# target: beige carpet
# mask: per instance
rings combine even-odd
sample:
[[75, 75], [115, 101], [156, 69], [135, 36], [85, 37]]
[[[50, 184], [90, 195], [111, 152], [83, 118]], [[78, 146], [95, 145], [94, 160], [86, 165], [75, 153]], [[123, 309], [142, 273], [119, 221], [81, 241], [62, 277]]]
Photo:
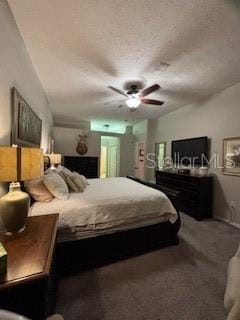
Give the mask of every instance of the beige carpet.
[[213, 220], [207, 220], [199, 222], [183, 214], [180, 235], [180, 244], [126, 260], [87, 272], [81, 273], [61, 280], [59, 284], [59, 292], [57, 302], [57, 312], [63, 314], [66, 320], [182, 320], [222, 320], [226, 318], [223, 306], [223, 299], [226, 277], [227, 265], [229, 260], [236, 250], [240, 239], [240, 230], [224, 223]]

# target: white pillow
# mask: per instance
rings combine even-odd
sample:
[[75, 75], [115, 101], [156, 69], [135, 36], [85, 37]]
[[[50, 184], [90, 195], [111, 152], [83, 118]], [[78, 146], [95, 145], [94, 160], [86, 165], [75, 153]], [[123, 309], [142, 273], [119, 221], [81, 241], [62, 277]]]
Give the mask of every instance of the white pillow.
[[49, 174], [48, 174], [43, 177], [43, 182], [50, 193], [56, 198], [62, 200], [67, 200], [69, 197], [69, 193], [68, 186], [60, 175], [54, 172]]

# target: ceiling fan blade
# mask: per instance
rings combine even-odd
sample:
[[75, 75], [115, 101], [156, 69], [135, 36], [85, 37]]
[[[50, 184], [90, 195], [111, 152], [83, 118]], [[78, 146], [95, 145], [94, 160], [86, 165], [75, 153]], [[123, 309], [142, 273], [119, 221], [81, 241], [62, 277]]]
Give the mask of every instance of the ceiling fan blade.
[[141, 91], [140, 91], [139, 95], [140, 97], [144, 97], [161, 88], [160, 87], [158, 84], [154, 84], [156, 85], [153, 85], [144, 89]]
[[114, 101], [111, 101], [104, 103], [104, 105], [108, 105], [118, 103], [124, 102], [126, 100], [118, 100]]
[[164, 103], [164, 101], [160, 101], [151, 99], [141, 99], [142, 102], [146, 104], [159, 105], [165, 104]]
[[116, 92], [117, 93], [118, 93], [126, 97], [128, 97], [128, 95], [124, 93], [125, 92], [121, 90], [111, 86], [108, 86], [108, 88]]

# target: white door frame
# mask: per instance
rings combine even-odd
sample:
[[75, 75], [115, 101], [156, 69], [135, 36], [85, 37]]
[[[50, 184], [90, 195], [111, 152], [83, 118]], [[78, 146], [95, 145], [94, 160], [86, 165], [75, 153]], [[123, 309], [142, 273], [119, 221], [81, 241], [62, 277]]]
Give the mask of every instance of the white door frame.
[[[145, 142], [143, 141], [139, 141], [135, 143], [135, 151], [134, 168], [134, 176], [140, 179], [144, 179], [145, 177]], [[141, 155], [141, 151], [143, 152]]]

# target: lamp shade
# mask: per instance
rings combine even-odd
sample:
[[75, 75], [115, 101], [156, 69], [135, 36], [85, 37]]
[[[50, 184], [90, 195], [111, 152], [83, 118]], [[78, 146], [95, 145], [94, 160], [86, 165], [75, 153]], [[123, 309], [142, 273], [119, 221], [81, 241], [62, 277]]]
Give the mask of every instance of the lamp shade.
[[43, 150], [38, 148], [30, 148], [8, 147], [0, 147], [0, 181], [3, 182], [18, 181], [22, 181], [37, 178], [43, 175]]
[[47, 155], [50, 159], [50, 163], [54, 165], [55, 164], [61, 164], [61, 154], [60, 154], [50, 153], [52, 154], [47, 154]]
[[18, 176], [17, 175], [17, 148], [11, 147], [0, 147], [0, 181], [2, 182], [17, 181]]
[[43, 150], [38, 148], [19, 148], [20, 150], [20, 171], [19, 180], [23, 181], [38, 178], [42, 176], [43, 176], [43, 169], [44, 165], [43, 158]]

